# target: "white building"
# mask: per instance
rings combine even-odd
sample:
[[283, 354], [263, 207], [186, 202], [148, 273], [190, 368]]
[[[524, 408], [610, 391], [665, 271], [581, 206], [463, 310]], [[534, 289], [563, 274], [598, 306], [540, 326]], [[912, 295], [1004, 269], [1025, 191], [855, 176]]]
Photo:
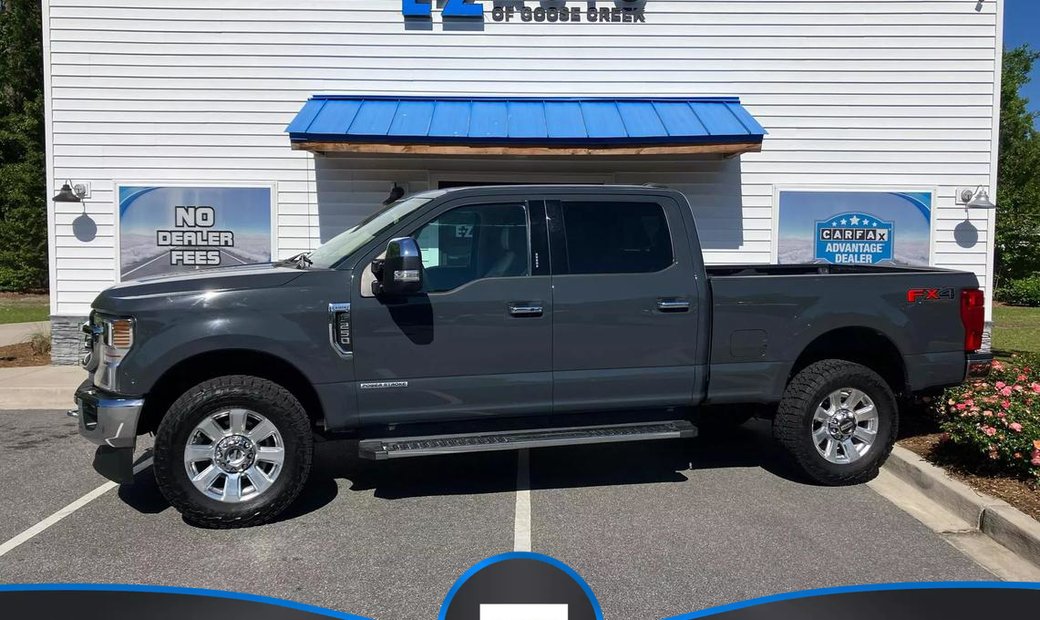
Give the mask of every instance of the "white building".
[[[410, 193], [447, 184], [523, 182], [662, 183], [684, 191], [692, 202], [708, 262], [768, 262], [782, 260], [894, 260], [973, 270], [988, 291], [992, 283], [994, 210], [967, 209], [959, 193], [995, 196], [1002, 4], [993, 0], [718, 0], [476, 1], [386, 0], [44, 0], [48, 173], [56, 193], [66, 180], [85, 189], [82, 202], [54, 202], [49, 214], [51, 295], [56, 360], [75, 361], [79, 345], [76, 331], [97, 292], [121, 278], [156, 273], [176, 260], [155, 229], [195, 230], [206, 222], [173, 222], [174, 208], [218, 201], [267, 200], [271, 203], [271, 235], [222, 258], [224, 263], [271, 254], [281, 258], [308, 250], [377, 209], [395, 183]], [[706, 104], [734, 96], [769, 135], [743, 141], [677, 138], [666, 121], [646, 120], [657, 129], [641, 135], [624, 115], [625, 141], [512, 139], [530, 128], [464, 128], [443, 140], [387, 130], [402, 114], [385, 117], [387, 140], [350, 134], [363, 122], [354, 116], [325, 119], [342, 130], [316, 138], [303, 117], [291, 142], [287, 127], [313, 95], [421, 99], [432, 106], [453, 97], [502, 97], [517, 102], [586, 98], [674, 103], [673, 97]], [[864, 213], [891, 229], [890, 246], [825, 248], [812, 240], [814, 221]], [[248, 200], [241, 191], [199, 192], [208, 187], [261, 189]], [[257, 229], [236, 232], [244, 247]], [[176, 247], [199, 239], [167, 238]], [[131, 202], [151, 189], [154, 200]]]

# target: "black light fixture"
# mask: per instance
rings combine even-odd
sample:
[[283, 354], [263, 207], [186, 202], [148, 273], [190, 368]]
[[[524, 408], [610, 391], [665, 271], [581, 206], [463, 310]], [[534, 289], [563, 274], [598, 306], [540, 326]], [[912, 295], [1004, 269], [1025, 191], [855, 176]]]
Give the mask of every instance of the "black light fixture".
[[389, 194], [387, 198], [383, 201], [382, 205], [388, 205], [395, 202], [401, 198], [405, 195], [405, 190], [394, 182]]
[[78, 203], [82, 202], [80, 197], [74, 191], [69, 180], [66, 180], [56, 196], [52, 198], [53, 202], [59, 203]]

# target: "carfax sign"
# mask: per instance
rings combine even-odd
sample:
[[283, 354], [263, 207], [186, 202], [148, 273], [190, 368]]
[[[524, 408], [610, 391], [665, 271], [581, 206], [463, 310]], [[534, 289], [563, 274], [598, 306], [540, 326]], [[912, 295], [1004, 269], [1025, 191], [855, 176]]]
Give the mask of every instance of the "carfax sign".
[[931, 245], [931, 217], [933, 193], [929, 191], [911, 192], [811, 190], [801, 191], [783, 190], [778, 193], [777, 229], [775, 258], [778, 263], [821, 263], [862, 265], [879, 264], [929, 265]]
[[132, 279], [190, 271], [204, 267], [232, 266], [260, 262], [270, 262], [272, 255], [272, 187], [189, 187], [119, 186], [119, 256], [121, 280]]
[[816, 223], [815, 252], [814, 259], [837, 264], [871, 264], [893, 260], [893, 226], [891, 222], [887, 222], [863, 213], [844, 213]]

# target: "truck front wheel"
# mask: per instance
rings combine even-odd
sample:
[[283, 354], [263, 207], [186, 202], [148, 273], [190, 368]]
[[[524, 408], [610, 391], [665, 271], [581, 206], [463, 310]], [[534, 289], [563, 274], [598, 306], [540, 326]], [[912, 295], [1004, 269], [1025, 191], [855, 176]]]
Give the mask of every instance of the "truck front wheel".
[[815, 482], [827, 485], [857, 484], [873, 479], [891, 451], [897, 433], [898, 411], [896, 400], [890, 387], [877, 373], [862, 365], [842, 360], [824, 360], [813, 364], [800, 371], [789, 383], [780, 402], [773, 426], [774, 436], [792, 460]]
[[308, 477], [311, 464], [313, 439], [308, 417], [300, 402], [286, 389], [266, 379], [241, 375], [230, 375], [203, 382], [186, 391], [173, 403], [160, 424], [156, 435], [154, 469], [159, 488], [168, 501], [191, 523], [214, 528], [244, 527], [271, 521], [296, 498]]

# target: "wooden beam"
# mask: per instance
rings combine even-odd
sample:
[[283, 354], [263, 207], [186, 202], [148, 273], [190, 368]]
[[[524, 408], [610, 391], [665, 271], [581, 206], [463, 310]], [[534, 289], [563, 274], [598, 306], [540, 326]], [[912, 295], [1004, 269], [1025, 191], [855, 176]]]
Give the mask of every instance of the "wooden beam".
[[703, 154], [736, 155], [747, 152], [758, 152], [762, 150], [761, 142], [683, 145], [603, 146], [577, 147], [571, 146], [526, 146], [415, 144], [399, 144], [344, 142], [292, 142], [293, 150], [305, 150], [314, 152], [401, 155], [484, 156], [605, 156], [682, 155]]

